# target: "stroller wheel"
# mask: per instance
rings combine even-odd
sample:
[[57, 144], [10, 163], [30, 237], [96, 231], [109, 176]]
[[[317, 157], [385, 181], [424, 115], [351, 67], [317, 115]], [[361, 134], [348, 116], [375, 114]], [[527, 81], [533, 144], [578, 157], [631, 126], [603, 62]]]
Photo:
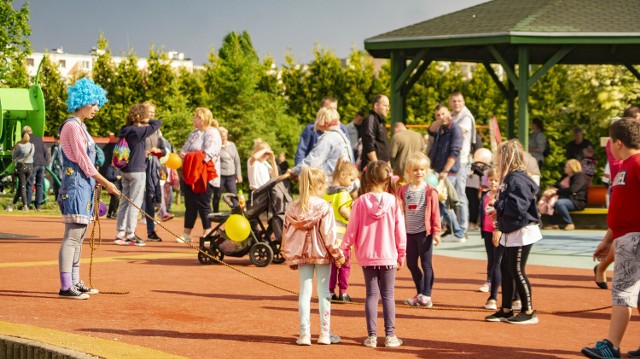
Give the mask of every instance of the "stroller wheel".
[[[214, 260], [210, 257], [199, 251], [198, 254], [198, 260], [200, 264], [206, 265], [210, 265], [214, 263]], [[207, 250], [205, 249], [204, 249], [205, 251]]]
[[274, 253], [272, 263], [277, 264], [281, 264], [285, 262], [285, 258], [282, 255], [281, 250], [280, 252], [281, 247], [281, 243], [279, 242], [271, 242], [271, 246]]
[[223, 260], [224, 256], [217, 248], [212, 247], [207, 249], [205, 248], [199, 248], [202, 250], [208, 253], [210, 255], [205, 255], [204, 253], [200, 252], [198, 252], [198, 260], [201, 264], [205, 265], [218, 264], [218, 262], [212, 258], [210, 257], [213, 257], [219, 260]]
[[258, 267], [264, 267], [268, 265], [272, 262], [274, 256], [272, 248], [268, 244], [261, 242], [262, 243], [257, 243], [251, 247], [249, 254], [251, 262]]

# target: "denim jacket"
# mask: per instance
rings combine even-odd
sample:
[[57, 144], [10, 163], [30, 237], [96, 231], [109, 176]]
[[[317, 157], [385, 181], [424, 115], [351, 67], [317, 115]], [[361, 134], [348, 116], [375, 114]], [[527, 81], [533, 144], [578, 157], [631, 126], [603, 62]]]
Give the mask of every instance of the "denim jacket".
[[294, 174], [298, 175], [304, 166], [308, 166], [322, 169], [330, 179], [339, 158], [343, 157], [348, 158], [353, 164], [353, 154], [350, 142], [346, 135], [341, 131], [334, 128], [323, 133], [319, 138], [317, 143], [311, 152], [292, 170]]

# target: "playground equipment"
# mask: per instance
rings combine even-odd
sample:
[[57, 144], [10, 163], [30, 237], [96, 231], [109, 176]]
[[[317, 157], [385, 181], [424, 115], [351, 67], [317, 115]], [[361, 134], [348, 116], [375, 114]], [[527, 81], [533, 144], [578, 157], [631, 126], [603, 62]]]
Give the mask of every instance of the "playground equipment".
[[12, 150], [16, 142], [20, 141], [22, 128], [26, 125], [31, 127], [34, 135], [43, 137], [45, 126], [45, 107], [43, 93], [39, 83], [39, 77], [40, 69], [44, 59], [40, 64], [38, 70], [34, 83], [30, 88], [0, 88], [0, 179], [13, 173], [14, 165], [11, 158]]

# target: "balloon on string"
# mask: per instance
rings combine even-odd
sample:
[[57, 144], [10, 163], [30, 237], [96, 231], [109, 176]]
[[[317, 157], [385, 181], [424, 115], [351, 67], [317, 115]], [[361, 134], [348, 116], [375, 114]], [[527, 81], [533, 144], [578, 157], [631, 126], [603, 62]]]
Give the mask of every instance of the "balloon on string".
[[233, 241], [237, 242], [241, 242], [248, 238], [250, 233], [250, 224], [248, 220], [243, 216], [238, 214], [232, 214], [225, 223], [225, 231], [228, 237]]
[[48, 193], [48, 192], [50, 188], [50, 181], [46, 178], [44, 178], [43, 181], [43, 189], [45, 194]]
[[99, 217], [100, 217], [104, 216], [107, 212], [107, 207], [105, 203], [101, 202], [99, 204], [99, 214], [98, 212]]
[[429, 171], [425, 178], [426, 183], [434, 187], [437, 187], [439, 179], [437, 175], [434, 171]]
[[167, 151], [167, 152], [164, 156], [159, 159], [160, 164], [164, 165], [167, 161], [171, 153], [172, 152]]
[[176, 170], [181, 167], [182, 163], [182, 161], [178, 154], [174, 153], [170, 153], [168, 158], [165, 163], [165, 164], [168, 168]]

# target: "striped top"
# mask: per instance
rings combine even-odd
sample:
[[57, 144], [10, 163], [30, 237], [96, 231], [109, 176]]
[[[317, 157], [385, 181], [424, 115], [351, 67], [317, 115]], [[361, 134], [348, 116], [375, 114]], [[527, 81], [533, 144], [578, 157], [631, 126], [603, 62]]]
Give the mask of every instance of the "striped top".
[[425, 222], [426, 194], [426, 183], [423, 182], [418, 189], [410, 188], [413, 186], [408, 186], [403, 198], [404, 202], [405, 221], [406, 227], [406, 233], [411, 234], [420, 233], [426, 231]]

